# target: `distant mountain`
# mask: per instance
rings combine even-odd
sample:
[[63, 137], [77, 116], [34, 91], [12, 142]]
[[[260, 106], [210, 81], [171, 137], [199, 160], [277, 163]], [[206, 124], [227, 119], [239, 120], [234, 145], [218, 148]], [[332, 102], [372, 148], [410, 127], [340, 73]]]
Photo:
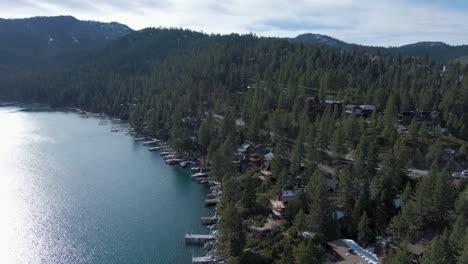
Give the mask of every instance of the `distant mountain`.
[[[443, 42], [431, 42], [420, 42], [399, 47], [381, 48], [387, 50], [395, 55], [400, 54], [403, 56], [423, 57], [427, 55], [432, 59], [439, 62], [447, 62], [452, 61], [464, 63], [468, 63], [468, 45], [454, 46], [449, 45]], [[356, 49], [354, 48], [369, 50], [374, 50], [380, 47], [360, 46], [362, 45], [351, 44], [328, 36], [317, 34], [308, 33], [306, 34], [301, 34], [294, 38], [287, 38], [290, 42], [297, 43], [303, 43], [313, 45], [323, 45], [342, 48], [345, 49]]]
[[452, 46], [442, 42], [420, 42], [393, 48], [389, 48], [390, 51], [395, 54], [399, 53], [404, 56], [414, 56], [423, 57], [427, 55], [432, 59], [440, 62], [457, 61], [463, 62], [465, 61], [460, 61], [462, 58], [468, 56], [468, 45]]
[[302, 43], [314, 45], [323, 45], [339, 47], [348, 47], [353, 45], [345, 42], [325, 35], [309, 33], [305, 33], [307, 34], [301, 34], [294, 38], [288, 38], [289, 41], [293, 43]]
[[188, 30], [176, 29], [146, 28], [146, 29], [135, 31], [118, 39], [99, 49], [94, 50], [81, 58], [74, 64], [81, 66], [103, 69], [111, 69], [113, 73], [141, 73], [150, 70], [151, 66], [160, 62], [175, 51], [190, 45], [202, 38], [207, 38], [205, 34]]
[[13, 66], [23, 66], [41, 64], [53, 60], [65, 60], [70, 57], [101, 47], [114, 40], [132, 32], [132, 29], [124, 25], [117, 23], [104, 23], [92, 21], [82, 21], [70, 16], [59, 16], [55, 17], [37, 17], [22, 19], [0, 19], [0, 63], [0, 67]]

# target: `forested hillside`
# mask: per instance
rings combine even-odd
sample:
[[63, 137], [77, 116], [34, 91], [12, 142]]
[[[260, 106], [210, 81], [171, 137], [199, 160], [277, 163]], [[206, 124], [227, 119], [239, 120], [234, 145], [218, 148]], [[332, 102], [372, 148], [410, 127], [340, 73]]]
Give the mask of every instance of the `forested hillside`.
[[57, 17], [36, 17], [24, 19], [0, 19], [0, 64], [0, 68], [10, 68], [27, 67], [40, 65], [42, 66], [47, 63], [56, 63], [57, 61], [66, 60], [79, 54], [83, 55], [91, 50], [103, 47], [106, 44], [131, 32], [132, 30], [126, 26], [118, 23], [103, 23], [91, 21], [82, 21], [70, 16], [59, 16]]
[[[385, 49], [370, 50], [295, 43], [276, 38], [262, 38], [252, 35], [208, 35], [181, 29], [147, 29], [128, 35], [61, 70], [45, 74], [32, 71], [1, 77], [0, 95], [10, 99], [44, 102], [56, 106], [74, 106], [91, 111], [108, 113], [128, 120], [138, 132], [168, 140], [177, 152], [207, 156], [212, 166], [210, 177], [223, 182], [223, 194], [220, 206], [220, 223], [219, 255], [230, 256], [230, 263], [321, 263], [326, 258], [327, 242], [340, 238], [354, 239], [363, 247], [371, 245], [380, 248], [379, 256], [387, 263], [409, 263], [413, 260], [432, 263], [466, 263], [468, 248], [466, 224], [468, 217], [466, 180], [452, 178], [450, 172], [466, 168], [468, 158], [468, 67], [458, 64], [442, 64], [423, 57], [398, 56]], [[236, 149], [243, 143], [272, 146], [274, 156], [266, 167], [251, 166], [241, 167], [243, 159], [235, 155]], [[271, 216], [273, 201], [284, 191], [292, 195], [280, 219]], [[417, 245], [428, 236], [421, 255], [410, 245]], [[257, 177], [262, 169], [272, 173], [265, 178]], [[416, 176], [413, 171], [426, 171]]]
[[[454, 63], [446, 67], [423, 58], [393, 56], [382, 48], [373, 53], [361, 50], [344, 51], [330, 47], [301, 45], [274, 38], [260, 38], [250, 35], [211, 36], [185, 30], [167, 29], [150, 29], [131, 34], [92, 54], [64, 72], [54, 72], [47, 75], [24, 77], [14, 77], [14, 83], [2, 87], [16, 96], [59, 104], [69, 103], [98, 111], [103, 111], [116, 105], [132, 103], [134, 99], [145, 105], [151, 104], [151, 100], [161, 100], [166, 96], [180, 99], [174, 102], [156, 105], [164, 112], [173, 113], [177, 108], [178, 114], [186, 115], [200, 113], [200, 107], [225, 112], [224, 108], [233, 107], [240, 116], [252, 105], [244, 105], [257, 93], [265, 93], [260, 96], [264, 103], [257, 105], [256, 113], [272, 113], [281, 103], [299, 113], [307, 96], [316, 96], [321, 99], [340, 99], [347, 103], [367, 103], [376, 105], [383, 110], [390, 95], [394, 95], [396, 107], [399, 111], [423, 110], [444, 112], [452, 132], [466, 139], [465, 129], [467, 108], [466, 77], [466, 67]], [[267, 124], [264, 118], [259, 126]], [[36, 84], [32, 86], [27, 81], [31, 81]], [[163, 124], [169, 117], [164, 117]], [[248, 122], [251, 117], [245, 116]], [[186, 95], [186, 99], [179, 96]]]

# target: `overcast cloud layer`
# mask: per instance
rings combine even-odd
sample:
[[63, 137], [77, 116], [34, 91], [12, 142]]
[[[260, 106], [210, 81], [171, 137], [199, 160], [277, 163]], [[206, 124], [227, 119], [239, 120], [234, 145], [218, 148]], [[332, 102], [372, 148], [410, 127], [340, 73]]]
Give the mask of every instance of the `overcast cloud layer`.
[[16, 18], [36, 16], [71, 15], [80, 19], [110, 22], [115, 21], [123, 23], [135, 29], [148, 27], [169, 26], [188, 28], [209, 33], [245, 33], [252, 32], [262, 36], [292, 37], [307, 32], [325, 34], [348, 42], [367, 45], [394, 46], [423, 41], [443, 41], [453, 45], [468, 44], [468, 2], [464, 0], [306, 0], [220, 0], [52, 0], [0, 0], [0, 18]]

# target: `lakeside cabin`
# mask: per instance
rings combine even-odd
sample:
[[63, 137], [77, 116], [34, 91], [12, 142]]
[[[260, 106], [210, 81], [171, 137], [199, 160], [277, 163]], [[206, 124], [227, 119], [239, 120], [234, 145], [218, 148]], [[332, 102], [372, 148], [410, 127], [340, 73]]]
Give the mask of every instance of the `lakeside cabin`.
[[258, 167], [264, 169], [268, 168], [270, 163], [273, 158], [273, 149], [272, 147], [260, 144], [261, 145], [253, 145], [249, 143], [243, 143], [236, 151], [237, 162], [235, 162], [239, 164], [239, 172], [244, 172], [249, 168], [253, 168]]
[[345, 106], [345, 113], [349, 114], [353, 114], [357, 116], [364, 117], [366, 118], [367, 117], [371, 116], [374, 110], [375, 112], [376, 108], [376, 107], [372, 105], [364, 104], [362, 105], [349, 105]]
[[434, 111], [404, 111], [399, 114], [399, 120], [397, 121], [403, 125], [408, 126], [414, 118], [415, 119], [417, 124], [421, 125], [425, 125], [431, 128], [436, 125], [440, 124], [441, 118], [440, 112]]
[[286, 207], [283, 201], [275, 200], [270, 200], [272, 213], [273, 214], [272, 217], [274, 220], [278, 220], [282, 219], [282, 215], [283, 215], [286, 208]]
[[282, 219], [282, 215], [283, 215], [286, 208], [289, 200], [290, 200], [302, 191], [302, 189], [301, 189], [293, 191], [294, 190], [284, 190], [280, 192], [279, 192], [277, 200], [270, 200], [271, 208], [272, 213], [273, 213], [272, 217], [274, 220], [278, 220]]
[[331, 99], [323, 100], [318, 101], [318, 99], [314, 97], [307, 97], [306, 100], [307, 107], [310, 113], [311, 112], [324, 112], [327, 107], [331, 107], [331, 109], [338, 109], [341, 113], [343, 106], [343, 102], [338, 100]]

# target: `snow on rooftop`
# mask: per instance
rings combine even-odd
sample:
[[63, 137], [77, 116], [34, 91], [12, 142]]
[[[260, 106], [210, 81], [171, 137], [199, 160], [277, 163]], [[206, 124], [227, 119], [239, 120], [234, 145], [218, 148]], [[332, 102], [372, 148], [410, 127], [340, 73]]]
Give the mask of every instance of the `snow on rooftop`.
[[376, 255], [371, 253], [364, 249], [360, 246], [353, 240], [349, 239], [342, 239], [343, 243], [344, 243], [350, 248], [364, 259], [365, 259], [367, 263], [374, 264], [380, 264], [381, 262]]

